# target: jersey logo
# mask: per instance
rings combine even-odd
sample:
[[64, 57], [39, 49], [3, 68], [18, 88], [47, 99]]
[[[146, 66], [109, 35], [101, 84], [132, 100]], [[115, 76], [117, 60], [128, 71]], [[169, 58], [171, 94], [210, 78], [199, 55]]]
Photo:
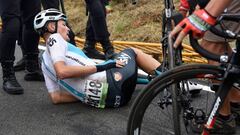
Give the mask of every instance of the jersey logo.
[[126, 66], [128, 63], [129, 59], [131, 59], [131, 57], [127, 54], [123, 52], [120, 54], [121, 55], [117, 57], [117, 61], [118, 60], [125, 64]]
[[54, 45], [57, 41], [53, 38], [49, 38], [48, 43], [47, 43], [50, 47]]

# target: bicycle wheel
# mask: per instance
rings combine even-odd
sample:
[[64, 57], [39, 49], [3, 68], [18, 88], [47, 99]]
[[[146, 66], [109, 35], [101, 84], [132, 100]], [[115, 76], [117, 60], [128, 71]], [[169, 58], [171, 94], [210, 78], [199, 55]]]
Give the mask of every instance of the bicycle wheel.
[[[209, 86], [213, 78], [221, 78], [224, 72], [220, 67], [203, 64], [196, 64], [192, 65], [188, 65], [180, 66], [172, 70], [169, 70], [153, 80], [139, 95], [136, 99], [131, 109], [130, 115], [129, 117], [127, 131], [128, 135], [153, 135], [157, 134], [166, 135], [184, 135], [190, 133], [189, 126], [189, 121], [199, 117], [199, 112], [203, 113], [202, 118], [203, 122], [207, 116], [207, 115], [211, 108], [212, 103], [215, 96], [214, 92], [210, 90]], [[190, 81], [188, 80], [201, 80], [204, 90], [201, 95], [197, 95], [199, 97], [191, 98], [184, 89], [189, 89], [181, 86], [182, 82]], [[174, 84], [176, 84], [178, 91], [180, 88], [179, 94], [176, 100], [179, 104], [181, 109], [177, 113], [173, 108], [171, 93], [169, 91], [169, 87]], [[181, 129], [178, 133], [174, 129], [174, 117], [179, 118], [179, 125], [176, 125]]]

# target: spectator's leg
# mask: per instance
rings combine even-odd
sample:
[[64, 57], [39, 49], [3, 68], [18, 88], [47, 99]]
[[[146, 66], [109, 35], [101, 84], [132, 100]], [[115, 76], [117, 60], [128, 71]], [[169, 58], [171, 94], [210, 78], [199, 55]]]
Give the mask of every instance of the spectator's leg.
[[20, 0], [15, 0], [11, 1], [1, 1], [0, 5], [4, 8], [1, 15], [2, 21], [2, 33], [0, 39], [1, 46], [0, 47], [0, 59], [2, 67], [3, 77], [3, 90], [10, 94], [21, 94], [23, 93], [23, 89], [16, 79], [15, 74], [13, 67], [13, 64], [15, 59], [14, 55], [15, 49], [16, 40], [18, 39], [18, 36], [20, 28], [20, 5], [19, 7]]
[[38, 47], [39, 41], [39, 37], [38, 33], [34, 30], [33, 23], [34, 18], [36, 14], [40, 12], [41, 9], [40, 4], [40, 0], [25, 0], [23, 4], [23, 1], [21, 4], [23, 23], [23, 45], [25, 49], [26, 53], [26, 64], [25, 62], [26, 68], [25, 66], [26, 73], [24, 79], [28, 81], [42, 81], [45, 79], [44, 78], [40, 69], [39, 64], [38, 53], [39, 55]]

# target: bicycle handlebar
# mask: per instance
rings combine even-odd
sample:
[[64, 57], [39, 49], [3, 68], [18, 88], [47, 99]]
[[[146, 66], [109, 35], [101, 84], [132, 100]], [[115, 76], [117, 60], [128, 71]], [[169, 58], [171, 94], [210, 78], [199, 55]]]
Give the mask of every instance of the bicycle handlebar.
[[222, 56], [214, 54], [206, 50], [202, 47], [200, 46], [197, 40], [197, 39], [194, 38], [192, 33], [189, 34], [190, 42], [190, 43], [194, 50], [201, 55], [206, 58], [209, 59], [216, 61], [220, 61], [220, 57]]
[[[237, 34], [229, 30], [220, 30], [215, 27], [212, 27], [211, 26], [210, 31], [219, 36], [227, 39], [238, 39], [236, 38], [240, 37], [240, 35]], [[220, 22], [222, 20], [226, 21], [230, 21], [239, 22], [240, 18], [240, 14], [225, 13], [223, 14], [218, 18], [218, 22]]]
[[[208, 59], [209, 59], [220, 62], [227, 62], [226, 55], [220, 55], [214, 54], [206, 50], [202, 47], [199, 45], [198, 40], [193, 37], [192, 33], [189, 34], [190, 42], [191, 46], [195, 49], [194, 50], [204, 57]], [[214, 27], [211, 27], [210, 31], [215, 34], [224, 38], [231, 39], [239, 39], [240, 37], [240, 35], [233, 32], [229, 30], [220, 30]], [[226, 13], [228, 14], [223, 14], [219, 17], [219, 21], [225, 20], [239, 22], [240, 18], [240, 14], [230, 14]]]

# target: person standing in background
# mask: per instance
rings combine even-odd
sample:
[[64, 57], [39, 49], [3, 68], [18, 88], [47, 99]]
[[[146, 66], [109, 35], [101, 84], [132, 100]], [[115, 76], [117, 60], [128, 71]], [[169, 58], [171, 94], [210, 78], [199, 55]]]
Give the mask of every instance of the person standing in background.
[[16, 79], [14, 70], [13, 65], [15, 58], [14, 54], [15, 52], [15, 45], [18, 38], [21, 24], [21, 20], [22, 18], [23, 32], [22, 39], [23, 45], [26, 55], [26, 73], [24, 79], [28, 81], [40, 80], [44, 80], [43, 76], [39, 67], [38, 58], [38, 49], [39, 35], [35, 31], [33, 27], [33, 21], [35, 16], [41, 9], [40, 0], [0, 0], [0, 14], [2, 21], [2, 31], [0, 39], [0, 60], [2, 68], [3, 78], [3, 90], [10, 94], [23, 94], [23, 89]]
[[[84, 46], [83, 51], [87, 56], [91, 58], [102, 59], [110, 59], [114, 57], [115, 53], [114, 54], [114, 49], [109, 39], [110, 33], [108, 32], [106, 20], [106, 9], [105, 5], [109, 4], [108, 3], [108, 0], [85, 0], [87, 11], [89, 13], [88, 18], [86, 29], [86, 40]], [[95, 46], [97, 42], [100, 42], [101, 46], [102, 45], [105, 56], [95, 49]]]

